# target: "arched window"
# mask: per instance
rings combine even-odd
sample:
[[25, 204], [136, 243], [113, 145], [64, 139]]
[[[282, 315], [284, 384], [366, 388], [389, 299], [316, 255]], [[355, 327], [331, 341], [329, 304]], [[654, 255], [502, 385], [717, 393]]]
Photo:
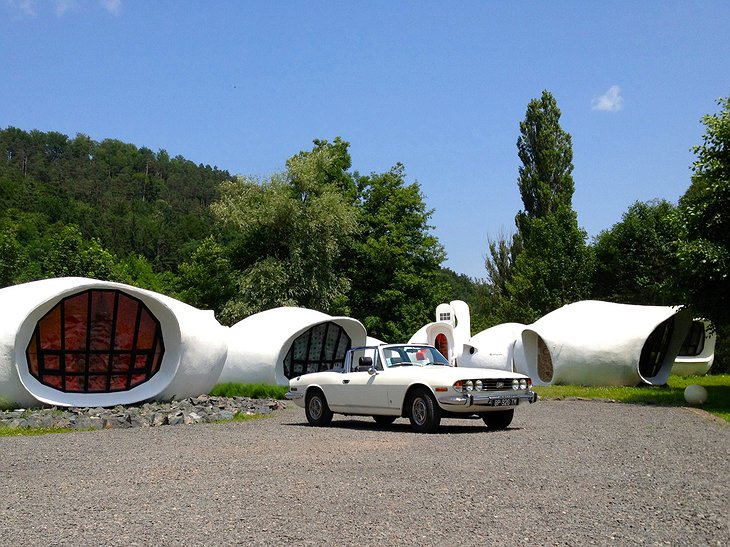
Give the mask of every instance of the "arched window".
[[674, 331], [674, 316], [659, 324], [650, 335], [647, 339], [640, 354], [639, 369], [640, 374], [645, 378], [651, 378], [657, 375], [661, 369], [667, 356], [669, 347]]
[[677, 355], [685, 357], [695, 357], [700, 355], [704, 349], [705, 341], [705, 326], [703, 321], [693, 321], [689, 331]]
[[550, 352], [546, 344], [542, 338], [538, 336], [538, 359], [537, 366], [538, 376], [541, 381], [548, 383], [552, 382], [553, 374], [553, 364]]
[[351, 346], [351, 340], [343, 328], [332, 322], [326, 322], [315, 326], [309, 329], [294, 340], [284, 360], [284, 374], [289, 379], [302, 374], [328, 370], [343, 366], [345, 355]]
[[164, 346], [160, 323], [142, 301], [117, 290], [92, 289], [65, 298], [40, 319], [26, 349], [26, 357], [31, 375], [43, 384], [64, 392], [79, 393], [99, 393], [125, 391], [147, 381], [159, 371], [164, 353]]

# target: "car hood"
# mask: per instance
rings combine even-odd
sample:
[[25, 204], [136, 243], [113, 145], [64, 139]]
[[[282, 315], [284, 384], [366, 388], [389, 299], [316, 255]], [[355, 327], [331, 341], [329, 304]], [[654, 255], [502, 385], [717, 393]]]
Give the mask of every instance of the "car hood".
[[410, 366], [393, 368], [381, 373], [390, 376], [395, 376], [443, 381], [452, 383], [458, 380], [466, 380], [508, 378], [528, 378], [525, 375], [502, 370], [471, 367], [452, 367], [433, 365], [428, 366]]

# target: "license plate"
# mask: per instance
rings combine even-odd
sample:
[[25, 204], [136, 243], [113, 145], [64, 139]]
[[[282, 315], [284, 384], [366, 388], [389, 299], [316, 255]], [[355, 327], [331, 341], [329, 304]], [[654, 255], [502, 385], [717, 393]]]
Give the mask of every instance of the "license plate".
[[502, 406], [513, 406], [518, 405], [518, 398], [503, 398], [499, 399], [494, 399], [490, 400], [488, 406], [493, 406], [497, 407]]

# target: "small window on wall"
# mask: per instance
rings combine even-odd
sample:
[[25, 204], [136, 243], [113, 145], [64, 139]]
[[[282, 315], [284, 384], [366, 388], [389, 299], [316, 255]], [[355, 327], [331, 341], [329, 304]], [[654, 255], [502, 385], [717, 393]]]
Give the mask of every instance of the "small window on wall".
[[697, 356], [701, 354], [704, 348], [705, 338], [705, 326], [703, 322], [699, 321], [693, 321], [690, 329], [678, 353], [679, 356]]
[[114, 290], [88, 290], [62, 300], [38, 322], [26, 350], [26, 358], [31, 375], [43, 384], [64, 392], [77, 393], [97, 393], [125, 391], [147, 381], [159, 371], [164, 353], [164, 346], [160, 323], [141, 301], [122, 292]]
[[451, 320], [451, 314], [447, 312], [445, 313], [440, 313], [439, 316], [439, 321], [445, 321], [450, 322]]
[[345, 354], [351, 348], [351, 340], [343, 328], [332, 322], [327, 322], [312, 327], [294, 340], [284, 360], [284, 373], [287, 378], [292, 378], [299, 375], [342, 367], [344, 363]]

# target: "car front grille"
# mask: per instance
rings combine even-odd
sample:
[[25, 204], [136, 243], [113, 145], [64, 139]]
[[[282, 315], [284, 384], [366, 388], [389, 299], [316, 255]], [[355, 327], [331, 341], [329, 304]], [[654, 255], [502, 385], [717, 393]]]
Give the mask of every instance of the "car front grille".
[[508, 379], [493, 379], [481, 379], [482, 385], [481, 391], [494, 391], [507, 390], [512, 389], [512, 378]]

